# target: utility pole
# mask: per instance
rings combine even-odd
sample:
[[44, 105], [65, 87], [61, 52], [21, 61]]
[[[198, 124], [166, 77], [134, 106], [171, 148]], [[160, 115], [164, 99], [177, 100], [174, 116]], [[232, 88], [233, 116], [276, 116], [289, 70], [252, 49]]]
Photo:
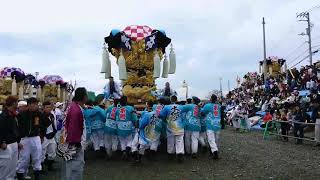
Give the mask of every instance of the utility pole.
[[188, 98], [188, 86], [187, 84], [186, 91], [186, 101]]
[[304, 33], [298, 34], [303, 36], [305, 35], [308, 35], [309, 52], [309, 57], [310, 65], [312, 65], [312, 51], [311, 36], [311, 29], [310, 16], [309, 12], [303, 12], [299, 14], [298, 13], [297, 18], [305, 18], [303, 19], [298, 20], [301, 21], [306, 21], [307, 23], [306, 33]]
[[182, 86], [184, 88], [186, 88], [186, 95], [185, 93], [186, 97], [186, 101], [188, 98], [188, 85], [186, 81], [184, 79]]
[[264, 57], [263, 62], [263, 68], [264, 82], [266, 81], [267, 77], [267, 64], [266, 60], [267, 62], [266, 57], [266, 47], [265, 32], [265, 21], [263, 16], [262, 26], [263, 24], [263, 48], [264, 50], [263, 59]]
[[284, 67], [285, 65], [286, 78], [287, 81], [289, 73], [286, 61]]
[[39, 72], [35, 72], [36, 78], [37, 82], [38, 80]]
[[222, 89], [222, 77], [219, 78], [220, 84], [220, 90], [221, 98], [223, 96]]

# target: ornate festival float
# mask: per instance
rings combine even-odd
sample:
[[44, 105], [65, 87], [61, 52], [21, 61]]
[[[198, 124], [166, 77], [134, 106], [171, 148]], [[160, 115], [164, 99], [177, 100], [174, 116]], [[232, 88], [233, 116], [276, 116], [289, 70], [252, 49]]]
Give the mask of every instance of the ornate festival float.
[[36, 97], [40, 102], [49, 101], [54, 103], [59, 101], [60, 102], [66, 102], [70, 98], [72, 93], [74, 89], [71, 83], [64, 82], [61, 76], [57, 75], [47, 75], [40, 79], [37, 78], [38, 72], [35, 76], [31, 74], [26, 74], [22, 69], [14, 67], [5, 67], [0, 70], [0, 105], [3, 105], [6, 98], [10, 95], [18, 96], [20, 100], [25, 100], [31, 97]]
[[[286, 60], [276, 57], [268, 57], [266, 60], [266, 68], [269, 76], [274, 77], [283, 73], [287, 71], [287, 69]], [[259, 72], [260, 74], [262, 70], [263, 72], [263, 61], [260, 61], [259, 64]]]
[[[119, 78], [122, 82], [122, 91], [123, 95], [127, 96], [130, 104], [138, 105], [151, 100], [156, 100], [156, 95], [152, 92], [156, 92], [156, 87], [155, 80], [160, 77], [167, 78], [169, 74], [175, 74], [176, 64], [175, 53], [171, 44], [169, 56], [169, 61], [167, 56], [166, 47], [171, 43], [171, 39], [167, 37], [165, 31], [153, 29], [147, 26], [141, 26], [133, 25], [127, 27], [122, 31], [115, 29], [111, 31], [109, 36], [104, 38], [105, 41], [103, 49], [102, 68], [100, 73], [105, 73], [105, 78], [108, 79], [111, 75], [111, 63], [109, 57], [109, 52], [115, 57], [118, 65], [119, 73]], [[161, 61], [162, 63], [162, 74], [161, 71]]]

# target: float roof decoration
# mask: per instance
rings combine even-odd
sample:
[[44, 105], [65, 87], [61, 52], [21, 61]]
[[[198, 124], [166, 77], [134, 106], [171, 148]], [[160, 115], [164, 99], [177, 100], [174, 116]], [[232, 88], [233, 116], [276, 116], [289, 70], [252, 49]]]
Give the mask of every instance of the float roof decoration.
[[36, 78], [36, 77], [31, 74], [27, 74], [25, 77], [25, 81], [24, 79], [25, 84], [29, 84], [37, 87], [39, 84], [39, 83]]
[[[273, 62], [278, 63], [282, 66], [286, 61], [285, 59], [279, 58], [275, 56], [270, 56], [272, 57], [268, 57], [266, 60], [268, 66], [269, 65], [273, 63]], [[261, 64], [259, 65], [263, 65], [263, 61], [258, 62]]]
[[130, 25], [132, 26], [127, 26], [123, 31], [127, 36], [131, 38], [131, 40], [136, 41], [141, 40], [145, 38], [150, 35], [151, 35], [151, 34], [153, 30], [149, 27], [144, 25], [145, 26], [134, 25]]
[[171, 43], [171, 38], [167, 37], [165, 32], [166, 31], [162, 30], [153, 29], [148, 26], [142, 25], [130, 25], [132, 26], [128, 26], [122, 31], [121, 31], [117, 29], [113, 29], [110, 33], [110, 35], [104, 38], [105, 42], [108, 46], [108, 51], [115, 55], [113, 50], [111, 49], [121, 49], [127, 51], [132, 51], [132, 45], [143, 42], [145, 43], [145, 51], [148, 51], [157, 49], [161, 49], [164, 54], [167, 46]]
[[46, 81], [44, 82], [47, 84], [55, 84], [59, 81], [63, 82], [63, 78], [61, 76], [57, 75], [47, 75], [45, 76], [40, 80]]
[[12, 67], [6, 67], [2, 69], [1, 69], [0, 73], [0, 77], [4, 78], [9, 77], [11, 77], [11, 74], [14, 72], [18, 72], [23, 75], [24, 75], [24, 73], [20, 68]]

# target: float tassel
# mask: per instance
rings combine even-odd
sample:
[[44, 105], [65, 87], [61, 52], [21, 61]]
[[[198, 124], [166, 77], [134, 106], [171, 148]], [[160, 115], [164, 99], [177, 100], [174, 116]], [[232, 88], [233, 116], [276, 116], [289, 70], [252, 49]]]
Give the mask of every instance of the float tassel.
[[[109, 54], [108, 56], [106, 63], [106, 69], [105, 78], [108, 79], [111, 77], [111, 62], [109, 58]], [[109, 53], [107, 49], [106, 48], [106, 52], [108, 55]]]
[[17, 85], [15, 77], [14, 76], [12, 83], [11, 95], [16, 96], [17, 94]]
[[65, 102], [66, 100], [66, 90], [64, 88], [62, 92], [63, 93], [62, 96], [62, 102]]
[[173, 48], [172, 43], [171, 45], [170, 52], [169, 56], [170, 60], [169, 72], [168, 73], [170, 74], [174, 74], [176, 70], [176, 56], [174, 51]]
[[41, 100], [42, 95], [40, 94], [42, 94], [42, 90], [40, 84], [37, 89], [37, 98], [40, 102]]
[[33, 97], [33, 89], [32, 85], [29, 85], [29, 89], [28, 87], [29, 93], [29, 98]]
[[107, 69], [106, 68], [106, 64], [107, 60], [109, 57], [107, 56], [109, 56], [107, 52], [106, 53], [106, 49], [105, 44], [102, 48], [102, 60], [101, 73], [106, 73]]
[[23, 100], [24, 98], [24, 94], [23, 83], [21, 83], [19, 89], [19, 100]]
[[284, 68], [285, 73], [287, 70], [287, 63], [285, 61]]
[[121, 52], [118, 60], [119, 72], [119, 79], [122, 80], [126, 80], [127, 78], [127, 72], [125, 59], [122, 53], [122, 50]]
[[167, 57], [166, 54], [163, 62], [163, 65], [162, 78], [168, 78], [169, 64], [168, 59], [167, 61]]
[[270, 65], [269, 68], [269, 74], [272, 75], [273, 69], [272, 70], [272, 65]]
[[102, 58], [102, 64], [101, 73], [105, 73], [105, 78], [108, 79], [111, 75], [111, 62], [109, 57], [109, 53], [106, 46], [104, 45], [103, 49]]
[[59, 102], [61, 97], [61, 92], [60, 83], [57, 87], [57, 96]]
[[259, 63], [259, 74], [261, 74], [261, 65]]
[[160, 71], [161, 67], [160, 58], [158, 53], [156, 49], [154, 57], [154, 72], [153, 77], [155, 78], [159, 78], [160, 76]]

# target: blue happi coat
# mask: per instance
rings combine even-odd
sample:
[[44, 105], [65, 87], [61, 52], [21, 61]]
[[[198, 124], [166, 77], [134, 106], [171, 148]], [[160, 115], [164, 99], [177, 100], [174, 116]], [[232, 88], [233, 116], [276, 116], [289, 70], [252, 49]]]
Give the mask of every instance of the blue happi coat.
[[91, 121], [91, 128], [92, 132], [99, 131], [99, 130], [103, 130], [106, 118], [106, 113], [104, 109], [103, 109], [99, 106], [95, 106], [91, 109], [88, 109], [88, 113], [87, 115]]
[[212, 103], [208, 103], [202, 108], [201, 113], [205, 116], [206, 126], [206, 130], [219, 131], [221, 128], [221, 106], [220, 104]]
[[199, 132], [206, 132], [206, 116], [205, 116], [200, 113], [201, 114], [200, 119], [201, 131]]
[[157, 135], [161, 134], [162, 128], [162, 120], [159, 118], [157, 116], [155, 111], [151, 111], [153, 112], [144, 112], [141, 117], [139, 123], [140, 135], [142, 142], [142, 144], [149, 144], [149, 143], [154, 141], [157, 140]]
[[185, 128], [185, 130], [190, 131], [198, 131], [198, 133], [201, 129], [200, 118], [200, 110], [198, 105], [192, 104], [187, 104], [189, 105], [185, 105], [186, 110], [188, 111], [186, 115]]
[[95, 132], [99, 130], [102, 130], [104, 126], [104, 122], [106, 117], [106, 114], [104, 110], [98, 106], [94, 106], [96, 107], [92, 107], [84, 109], [83, 112], [85, 120], [86, 131], [87, 137], [89, 137], [91, 133]]
[[88, 139], [91, 135], [92, 131], [92, 124], [91, 126], [92, 122], [89, 116], [91, 113], [92, 115], [91, 109], [86, 109], [83, 111], [85, 122], [86, 136]]
[[117, 114], [117, 109], [119, 109], [115, 106], [110, 106], [106, 111], [106, 120], [104, 128], [105, 133], [111, 135], [117, 135], [117, 124], [116, 120]]
[[171, 104], [173, 105], [166, 105], [161, 111], [159, 117], [167, 121], [167, 136], [174, 135], [180, 135], [184, 134], [184, 129], [185, 123], [182, 117], [183, 115], [183, 113], [187, 112], [187, 109], [183, 106], [175, 104]]
[[163, 121], [159, 116], [161, 111], [164, 107], [164, 105], [158, 104], [157, 105], [153, 105], [152, 111], [153, 110], [156, 114], [156, 115], [162, 123], [161, 134], [164, 134], [162, 135], [166, 136], [167, 126], [167, 121]]
[[138, 119], [135, 111], [133, 107], [131, 106], [123, 106], [118, 108], [116, 113], [117, 131], [117, 135], [123, 137], [130, 135], [133, 133], [134, 125]]

